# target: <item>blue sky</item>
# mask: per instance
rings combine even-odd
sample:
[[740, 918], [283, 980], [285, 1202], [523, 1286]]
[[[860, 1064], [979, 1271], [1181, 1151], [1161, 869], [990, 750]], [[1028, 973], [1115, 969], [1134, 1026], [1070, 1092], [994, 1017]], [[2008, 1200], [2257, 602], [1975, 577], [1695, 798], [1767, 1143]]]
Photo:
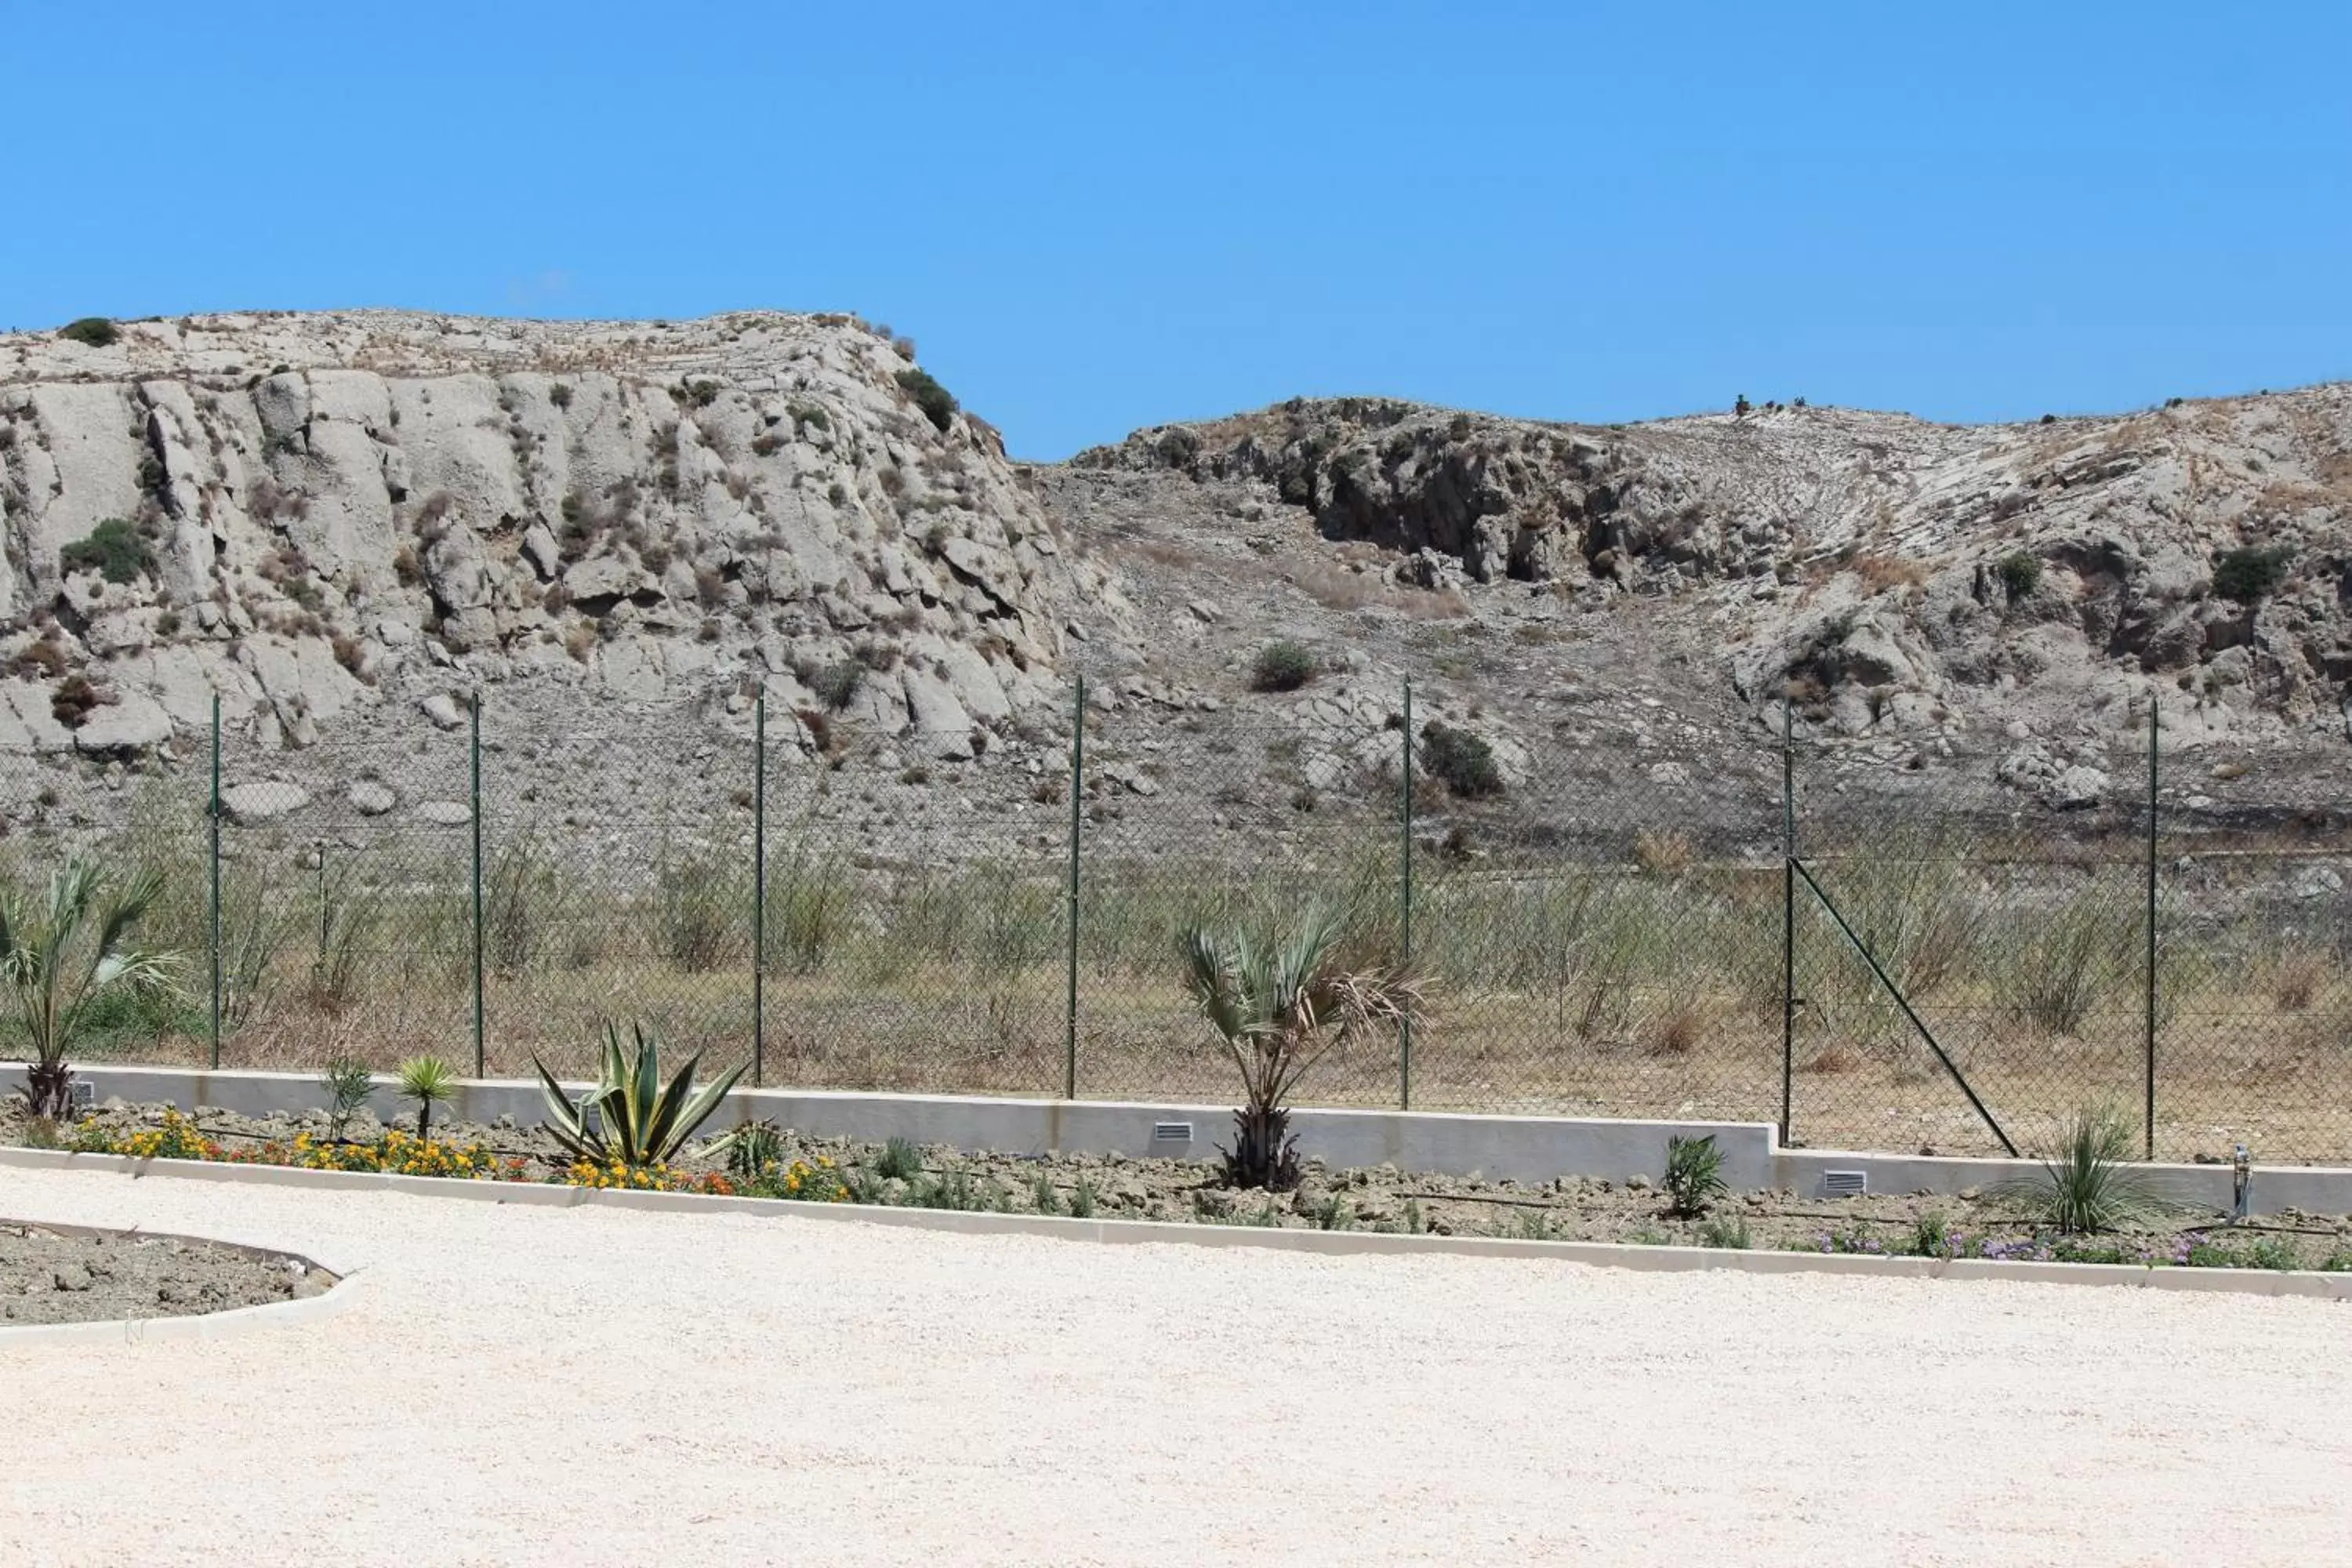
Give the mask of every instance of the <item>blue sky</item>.
[[1375, 393], [1544, 417], [1625, 420], [1794, 395], [1951, 419], [2028, 417], [2352, 376], [2352, 7], [2339, 4], [1810, 5], [1217, 4], [560, 5], [0, 4], [15, 194], [0, 239], [0, 326], [242, 307], [395, 306], [510, 314], [678, 318], [740, 307], [856, 310], [917, 338], [927, 364], [1026, 457], [1055, 458], [1150, 422], [1212, 416], [1300, 394]]

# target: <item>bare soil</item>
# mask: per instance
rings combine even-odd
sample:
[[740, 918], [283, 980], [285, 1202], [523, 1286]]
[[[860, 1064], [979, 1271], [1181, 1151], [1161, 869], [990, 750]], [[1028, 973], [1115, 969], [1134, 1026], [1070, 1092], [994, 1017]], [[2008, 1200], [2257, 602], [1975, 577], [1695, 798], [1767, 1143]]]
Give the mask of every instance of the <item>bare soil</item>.
[[35, 1224], [0, 1220], [0, 1324], [14, 1326], [188, 1316], [280, 1301], [317, 1292], [331, 1281], [301, 1260], [178, 1237], [54, 1229]]

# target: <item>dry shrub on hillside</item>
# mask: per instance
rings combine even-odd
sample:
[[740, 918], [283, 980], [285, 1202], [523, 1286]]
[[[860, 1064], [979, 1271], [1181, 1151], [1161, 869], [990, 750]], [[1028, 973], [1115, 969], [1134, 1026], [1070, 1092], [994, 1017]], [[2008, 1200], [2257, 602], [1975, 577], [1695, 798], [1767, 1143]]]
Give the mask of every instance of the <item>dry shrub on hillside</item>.
[[1694, 1002], [1678, 1000], [1647, 1024], [1644, 1033], [1644, 1048], [1653, 1056], [1685, 1056], [1693, 1051], [1707, 1033], [1706, 1016]]

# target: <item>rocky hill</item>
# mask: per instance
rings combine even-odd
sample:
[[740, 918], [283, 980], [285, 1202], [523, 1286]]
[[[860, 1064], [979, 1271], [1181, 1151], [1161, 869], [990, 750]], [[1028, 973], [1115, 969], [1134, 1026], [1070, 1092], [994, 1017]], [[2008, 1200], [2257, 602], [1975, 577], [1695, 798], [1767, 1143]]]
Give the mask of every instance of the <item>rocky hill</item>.
[[[1783, 697], [1815, 771], [1845, 789], [2082, 822], [2129, 801], [2151, 701], [2184, 760], [2172, 797], [2189, 805], [2331, 805], [2343, 798], [2352, 636], [2352, 390], [2340, 386], [1990, 428], [1779, 404], [1625, 427], [1558, 426], [1363, 399], [1294, 403], [1224, 420], [1153, 428], [1059, 466], [1023, 465], [914, 363], [913, 345], [850, 318], [745, 313], [686, 323], [538, 323], [362, 311], [194, 317], [0, 337], [0, 816], [97, 826], [128, 778], [189, 772], [218, 691], [247, 817], [320, 821], [446, 809], [463, 700], [482, 692], [501, 786], [587, 836], [653, 807], [710, 815], [740, 793], [740, 748], [759, 691], [798, 801], [870, 852], [924, 835], [977, 853], [1050, 841], [1068, 732], [1068, 676], [1085, 668], [1102, 718], [1096, 810], [1269, 832], [1378, 794], [1408, 675], [1420, 714], [1480, 736], [1526, 812], [1567, 821], [1596, 802], [1740, 841], [1774, 821]], [[1253, 679], [1252, 661], [1273, 640], [1299, 643], [1315, 667], [1289, 684]]]
[[95, 772], [187, 756], [218, 692], [236, 754], [282, 757], [274, 801], [330, 790], [368, 770], [393, 788], [412, 732], [455, 727], [469, 693], [494, 689], [510, 750], [593, 739], [600, 778], [549, 763], [551, 800], [611, 801], [613, 775], [681, 772], [718, 721], [743, 728], [751, 693], [764, 688], [785, 745], [824, 753], [841, 731], [892, 737], [918, 753], [960, 761], [1058, 691], [1068, 616], [1114, 615], [1117, 601], [1015, 479], [998, 437], [913, 364], [914, 345], [849, 318], [741, 314], [688, 323], [566, 324], [364, 312], [193, 317], [0, 337], [0, 502], [5, 502], [6, 571], [0, 574], [0, 755], [54, 759], [52, 794]]
[[2352, 388], [2336, 385], [2127, 414], [1961, 428], [1892, 415], [1777, 405], [1630, 426], [1561, 426], [1364, 399], [1295, 403], [1221, 421], [1153, 428], [1077, 458], [1049, 488], [1066, 528], [1109, 552], [1141, 611], [1226, 588], [1223, 604], [1252, 605], [1244, 641], [1291, 625], [1372, 654], [1387, 683], [1416, 668], [1438, 697], [1483, 704], [1486, 725], [1577, 752], [1576, 777], [1676, 793], [1769, 745], [1786, 694], [1806, 749], [1848, 780], [1996, 810], [2091, 807], [2136, 788], [2151, 701], [2188, 765], [2174, 796], [2219, 806], [2231, 795], [2309, 805], [2345, 800], [2346, 679], [2352, 670]]

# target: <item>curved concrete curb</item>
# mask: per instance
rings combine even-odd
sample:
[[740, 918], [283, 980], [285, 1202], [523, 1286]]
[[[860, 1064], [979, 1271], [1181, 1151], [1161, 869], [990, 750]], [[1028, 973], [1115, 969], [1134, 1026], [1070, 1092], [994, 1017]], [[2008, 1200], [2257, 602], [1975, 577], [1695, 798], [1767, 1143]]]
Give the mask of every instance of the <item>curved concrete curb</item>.
[[345, 1310], [360, 1290], [357, 1272], [333, 1268], [307, 1255], [276, 1246], [185, 1233], [142, 1231], [8, 1216], [7, 1222], [70, 1236], [139, 1237], [221, 1247], [273, 1259], [294, 1257], [328, 1279], [328, 1288], [312, 1296], [206, 1313], [142, 1319], [118, 1319], [64, 1323], [0, 1326], [0, 1352], [52, 1345], [217, 1340], [324, 1320]]
[[[1321, 1255], [1433, 1254], [1542, 1259], [1653, 1272], [1725, 1270], [1759, 1275], [1822, 1274], [2116, 1287], [2352, 1300], [2352, 1273], [1931, 1258], [1305, 1229], [884, 1207], [787, 1200], [620, 1190], [177, 1161], [139, 1160], [116, 1155], [0, 1148], [0, 1166], [88, 1170], [300, 1188], [408, 1192], [416, 1195], [560, 1207], [588, 1206], [695, 1213], [731, 1213], [908, 1227], [957, 1234], [1042, 1236], [1110, 1244], [1263, 1247]], [[286, 1303], [243, 1311], [277, 1311]]]

